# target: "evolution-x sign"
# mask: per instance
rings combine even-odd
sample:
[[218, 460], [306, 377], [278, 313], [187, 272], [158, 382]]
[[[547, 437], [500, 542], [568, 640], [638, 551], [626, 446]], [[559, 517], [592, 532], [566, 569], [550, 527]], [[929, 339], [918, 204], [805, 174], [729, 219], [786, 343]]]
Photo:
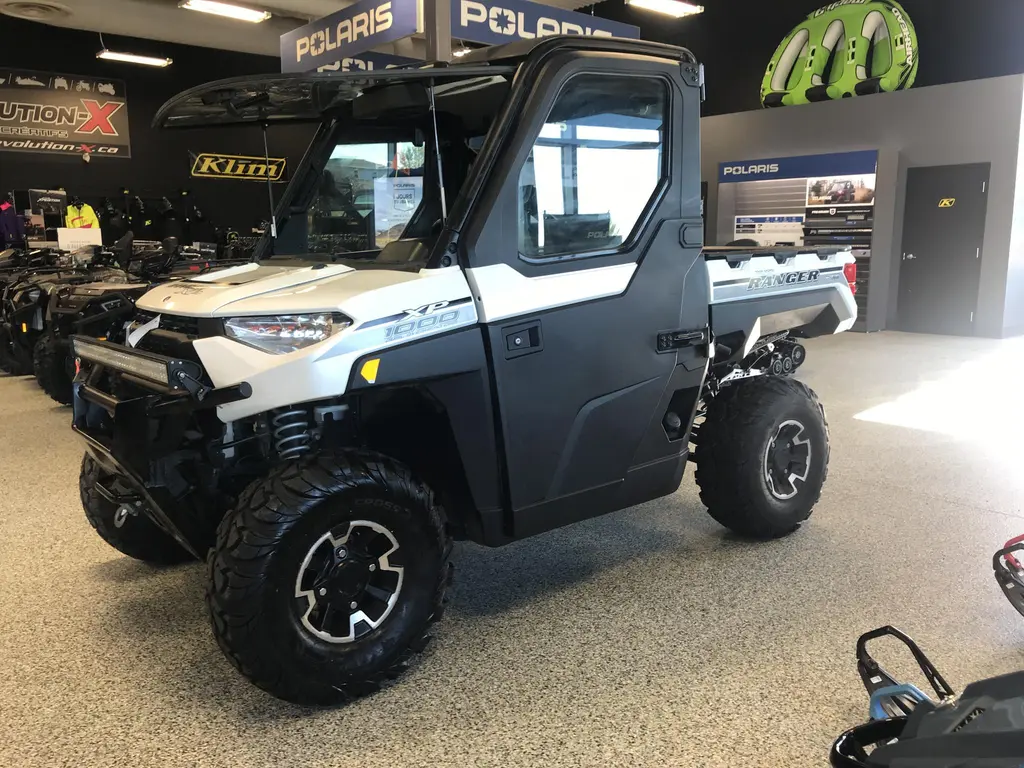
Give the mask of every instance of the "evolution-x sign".
[[93, 154], [97, 157], [131, 158], [125, 84], [121, 81], [26, 71], [0, 70], [0, 151], [12, 151], [54, 154]]

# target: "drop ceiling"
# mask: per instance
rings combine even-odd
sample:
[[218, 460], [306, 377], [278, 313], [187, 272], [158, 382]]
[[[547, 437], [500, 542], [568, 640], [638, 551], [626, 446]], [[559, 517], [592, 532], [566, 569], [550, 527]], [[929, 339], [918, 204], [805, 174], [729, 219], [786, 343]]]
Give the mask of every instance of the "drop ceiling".
[[[250, 7], [266, 9], [274, 14], [273, 18], [260, 24], [245, 23], [179, 9], [176, 0], [0, 0], [0, 13], [68, 28], [219, 49], [274, 56], [279, 56], [279, 35], [310, 21], [352, 4], [346, 0], [246, 0], [244, 4]], [[544, 4], [568, 9], [579, 8], [586, 4], [577, 0], [547, 0]], [[408, 41], [400, 41], [391, 52], [415, 55]]]

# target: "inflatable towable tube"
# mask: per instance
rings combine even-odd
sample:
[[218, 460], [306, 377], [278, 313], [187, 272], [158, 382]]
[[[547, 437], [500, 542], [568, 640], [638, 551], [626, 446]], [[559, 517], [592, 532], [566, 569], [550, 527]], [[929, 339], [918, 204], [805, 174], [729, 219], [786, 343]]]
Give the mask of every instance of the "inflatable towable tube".
[[838, 0], [813, 12], [783, 40], [769, 64], [761, 87], [761, 102], [766, 107], [779, 107], [905, 89], [913, 86], [919, 67], [919, 52], [916, 32], [908, 14], [896, 0]]

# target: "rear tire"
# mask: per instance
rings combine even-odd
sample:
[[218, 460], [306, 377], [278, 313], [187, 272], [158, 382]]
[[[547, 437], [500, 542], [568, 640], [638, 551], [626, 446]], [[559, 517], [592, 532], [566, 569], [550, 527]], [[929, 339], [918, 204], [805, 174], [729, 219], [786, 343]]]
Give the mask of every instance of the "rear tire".
[[106, 499], [96, 489], [96, 483], [102, 479], [106, 485], [111, 481], [109, 477], [100, 477], [104, 474], [94, 458], [87, 453], [83, 458], [80, 476], [80, 495], [86, 518], [99, 535], [110, 545], [127, 556], [155, 565], [172, 565], [193, 559], [191, 555], [141, 511], [128, 515], [121, 506]]
[[51, 333], [45, 333], [36, 343], [33, 353], [33, 367], [37, 382], [44, 392], [57, 402], [68, 406], [72, 401], [72, 377], [68, 369], [69, 347], [60, 341]]
[[695, 454], [696, 476], [701, 499], [714, 519], [740, 536], [765, 540], [777, 538], [793, 532], [810, 516], [827, 476], [829, 456], [829, 433], [824, 411], [813, 391], [796, 379], [762, 376], [738, 382], [726, 387], [708, 402], [706, 420], [701, 429]]
[[215, 637], [232, 664], [254, 684], [277, 697], [297, 704], [324, 705], [342, 703], [373, 692], [400, 674], [427, 645], [432, 625], [441, 617], [450, 580], [450, 541], [443, 512], [430, 489], [416, 480], [405, 466], [373, 453], [355, 452], [334, 456], [311, 457], [277, 466], [266, 479], [252, 483], [242, 495], [235, 510], [223, 519], [209, 564], [209, 578], [206, 598]]

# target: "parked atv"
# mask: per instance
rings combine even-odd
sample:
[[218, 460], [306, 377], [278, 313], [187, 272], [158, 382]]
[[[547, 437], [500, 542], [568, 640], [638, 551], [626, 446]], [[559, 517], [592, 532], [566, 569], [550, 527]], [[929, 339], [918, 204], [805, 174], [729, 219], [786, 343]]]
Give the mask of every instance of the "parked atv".
[[[674, 493], [694, 445], [700, 495], [714, 519], [743, 536], [767, 540], [793, 533], [810, 517], [826, 478], [830, 444], [823, 408], [806, 384], [770, 373], [781, 342], [846, 331], [858, 313], [847, 275], [854, 258], [848, 250], [702, 248], [699, 135], [702, 70], [689, 50], [649, 42], [577, 37], [550, 37], [484, 49], [448, 66], [352, 73], [259, 76], [194, 87], [164, 105], [155, 121], [163, 126], [239, 125], [321, 117], [322, 125], [276, 211], [277, 237], [263, 240], [260, 261], [159, 287], [141, 297], [124, 346], [75, 335], [74, 429], [86, 442], [79, 489], [88, 520], [106, 541], [129, 556], [159, 564], [209, 556], [207, 599], [214, 635], [231, 662], [256, 685], [289, 701], [327, 705], [370, 692], [400, 674], [425, 646], [447, 600], [453, 538], [496, 546]], [[351, 237], [309, 259], [322, 176], [329, 163], [333, 172], [409, 205], [376, 209], [357, 253]], [[603, 179], [584, 194], [576, 186], [578, 163]], [[555, 175], [533, 161], [554, 151], [564, 165]], [[379, 176], [367, 182], [367, 142], [373, 142]]]
[[12, 330], [8, 315], [12, 306], [9, 300], [21, 286], [26, 286], [45, 277], [73, 271], [70, 254], [51, 249], [24, 251], [12, 249], [4, 252], [0, 265], [0, 370], [9, 373], [22, 373], [22, 361], [15, 357], [15, 348], [12, 341]]
[[44, 265], [26, 268], [18, 273], [6, 284], [0, 310], [0, 368], [14, 375], [30, 374], [33, 369], [33, 351], [36, 343], [45, 332], [48, 308], [52, 297], [60, 287], [100, 280], [112, 282], [125, 282], [127, 277], [124, 271], [112, 264], [108, 253], [91, 250], [83, 262], [81, 252], [76, 259], [66, 255], [58, 260], [57, 266]]
[[213, 269], [245, 263], [248, 259], [234, 258], [231, 254], [219, 259], [216, 253], [205, 255], [192, 248], [181, 248], [173, 237], [160, 244], [152, 243], [135, 244], [130, 232], [111, 249], [114, 261], [126, 271], [129, 282], [102, 282], [62, 285], [48, 303], [45, 331], [35, 345], [33, 360], [34, 373], [41, 388], [57, 402], [69, 405], [72, 401], [72, 382], [76, 372], [74, 356], [71, 352], [70, 339], [75, 334], [95, 337], [101, 341], [124, 342], [126, 328], [135, 315], [135, 301], [152, 287], [185, 277], [204, 274]]

